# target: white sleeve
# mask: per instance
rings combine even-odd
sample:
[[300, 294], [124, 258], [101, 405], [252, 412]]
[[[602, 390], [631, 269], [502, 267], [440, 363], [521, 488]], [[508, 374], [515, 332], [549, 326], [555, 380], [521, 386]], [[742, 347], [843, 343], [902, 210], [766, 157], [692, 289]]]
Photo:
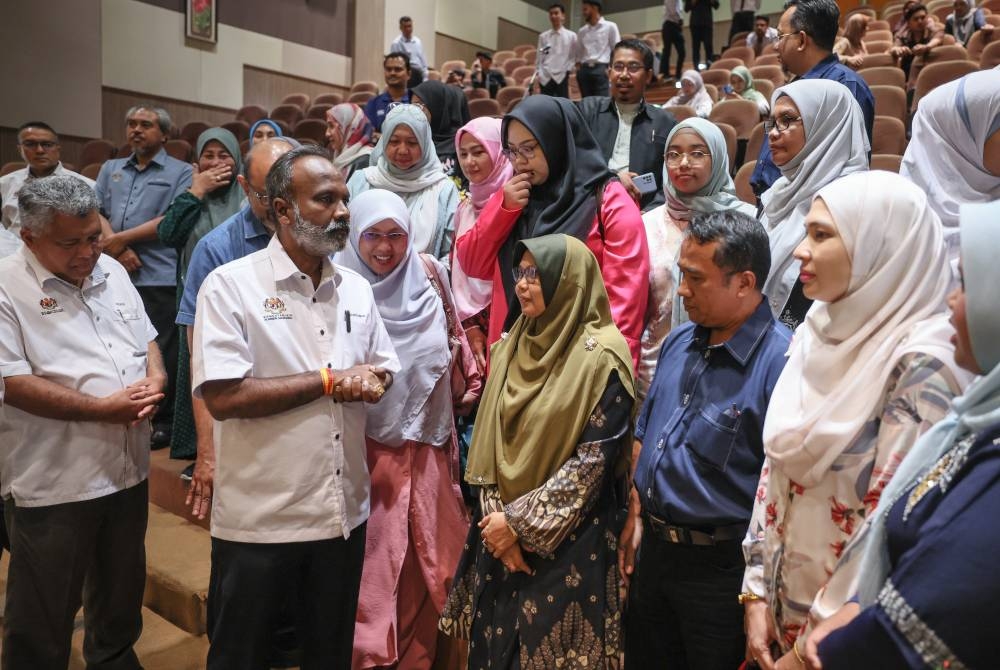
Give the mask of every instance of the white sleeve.
[[205, 280], [199, 292], [197, 304], [191, 355], [191, 367], [192, 387], [196, 396], [201, 397], [200, 386], [206, 381], [245, 378], [252, 372], [253, 362], [244, 327], [244, 308], [237, 291], [228, 278], [214, 270]]

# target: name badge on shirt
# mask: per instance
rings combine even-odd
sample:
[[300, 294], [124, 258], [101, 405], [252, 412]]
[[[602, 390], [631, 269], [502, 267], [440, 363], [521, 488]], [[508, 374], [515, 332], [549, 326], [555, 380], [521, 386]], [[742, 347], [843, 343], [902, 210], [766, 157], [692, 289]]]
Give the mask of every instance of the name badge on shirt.
[[44, 316], [64, 312], [64, 310], [54, 298], [48, 297], [47, 296], [42, 298], [39, 302], [41, 309], [41, 315]]
[[279, 297], [267, 297], [263, 302], [264, 311], [263, 318], [266, 321], [281, 320], [288, 320], [293, 318], [292, 314], [288, 312], [285, 304]]

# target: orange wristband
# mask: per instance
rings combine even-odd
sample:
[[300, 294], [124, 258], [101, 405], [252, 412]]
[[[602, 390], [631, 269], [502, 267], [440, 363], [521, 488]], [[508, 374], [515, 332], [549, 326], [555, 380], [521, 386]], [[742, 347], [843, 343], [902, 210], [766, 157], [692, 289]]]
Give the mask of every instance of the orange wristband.
[[324, 395], [333, 395], [334, 381], [333, 376], [330, 370], [324, 367], [320, 369], [320, 372], [323, 384], [324, 391]]

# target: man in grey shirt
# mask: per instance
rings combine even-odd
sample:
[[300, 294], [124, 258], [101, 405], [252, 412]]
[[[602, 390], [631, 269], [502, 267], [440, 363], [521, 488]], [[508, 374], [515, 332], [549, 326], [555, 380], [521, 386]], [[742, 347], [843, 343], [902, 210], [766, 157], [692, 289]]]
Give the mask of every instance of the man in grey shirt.
[[421, 83], [427, 76], [428, 65], [420, 38], [413, 35], [413, 22], [410, 16], [402, 16], [399, 21], [400, 34], [390, 45], [389, 52], [404, 52], [409, 55], [410, 61], [411, 76], [407, 87], [412, 89]]

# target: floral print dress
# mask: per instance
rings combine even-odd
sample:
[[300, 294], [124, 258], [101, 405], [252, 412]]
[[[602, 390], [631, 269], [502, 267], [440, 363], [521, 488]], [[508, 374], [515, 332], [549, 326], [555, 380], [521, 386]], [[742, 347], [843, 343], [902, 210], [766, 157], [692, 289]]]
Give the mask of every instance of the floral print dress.
[[765, 459], [744, 551], [747, 563], [743, 590], [766, 598], [782, 650], [787, 653], [799, 637], [805, 637], [814, 625], [833, 614], [855, 594], [858, 561], [841, 562], [840, 558], [868, 516], [876, 509], [882, 491], [920, 435], [944, 417], [959, 388], [951, 371], [937, 359], [920, 352], [904, 355], [894, 368], [887, 386], [886, 400], [818, 485], [807, 488], [791, 480]]
[[[630, 436], [632, 399], [614, 374], [591, 417], [574, 454], [545, 484], [504, 505], [495, 486], [480, 488], [481, 511], [474, 519], [439, 626], [443, 633], [470, 641], [469, 669], [542, 670], [553, 668], [621, 668], [621, 605], [617, 552], [615, 465]], [[502, 510], [518, 535], [524, 558], [535, 574], [511, 573], [481, 545], [478, 523], [484, 515]]]

